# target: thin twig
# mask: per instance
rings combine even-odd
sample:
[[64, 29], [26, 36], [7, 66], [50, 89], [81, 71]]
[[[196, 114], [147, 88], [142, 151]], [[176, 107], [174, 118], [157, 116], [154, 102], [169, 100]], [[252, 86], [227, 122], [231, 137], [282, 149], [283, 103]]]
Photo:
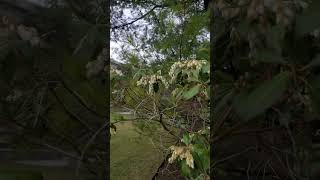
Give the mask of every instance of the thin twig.
[[150, 14], [151, 13], [157, 8], [164, 7], [160, 5], [155, 5], [153, 8], [141, 16], [137, 18], [136, 19], [126, 23], [119, 25], [111, 27], [112, 30], [122, 28], [129, 25], [133, 24], [138, 21], [144, 18]]
[[98, 117], [103, 118], [104, 118], [106, 117], [102, 114], [101, 114], [95, 110], [90, 107], [89, 106], [81, 96], [76, 92], [70, 88], [69, 88], [65, 82], [62, 77], [60, 77], [60, 81], [64, 88], [72, 94], [80, 103], [81, 104], [90, 112]]
[[250, 147], [238, 153], [235, 153], [227, 157], [217, 161], [211, 166], [212, 169], [216, 167], [218, 165], [225, 162], [226, 161], [227, 161], [233, 158], [242, 154], [251, 150], [252, 150], [256, 149], [254, 147]]
[[86, 153], [91, 144], [93, 143], [96, 138], [105, 128], [109, 126], [109, 122], [108, 121], [104, 123], [92, 136], [89, 140], [84, 147], [79, 160], [78, 163], [76, 173], [76, 175], [79, 175], [79, 171], [81, 164], [82, 160], [83, 160]]
[[60, 103], [67, 114], [73, 119], [75, 119], [86, 128], [91, 131], [92, 131], [92, 129], [88, 124], [75, 114], [68, 109], [67, 107], [58, 96], [54, 90], [50, 89], [50, 90], [58, 102], [59, 103]]

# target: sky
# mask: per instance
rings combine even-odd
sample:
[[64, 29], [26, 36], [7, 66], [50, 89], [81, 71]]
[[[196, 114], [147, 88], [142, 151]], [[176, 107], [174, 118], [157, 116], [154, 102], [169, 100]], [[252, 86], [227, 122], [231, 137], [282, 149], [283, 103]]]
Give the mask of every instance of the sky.
[[[116, 52], [117, 49], [121, 47], [122, 43], [120, 41], [110, 40], [110, 54], [112, 59], [119, 62], [124, 62], [120, 59], [120, 55]], [[128, 19], [128, 23], [133, 17], [129, 9], [127, 11], [125, 8], [123, 16], [124, 16]]]
[[[147, 54], [143, 48], [139, 48], [138, 50], [133, 48], [133, 46], [130, 47], [129, 43], [125, 43], [126, 39], [126, 37], [124, 36], [120, 36], [121, 39], [113, 40], [115, 39], [111, 38], [110, 45], [110, 54], [112, 59], [119, 62], [124, 62], [124, 60], [122, 60], [120, 56], [122, 56], [116, 51], [122, 47], [120, 46], [126, 45], [126, 49], [127, 48], [133, 51], [138, 51], [138, 54], [143, 57], [143, 56]], [[140, 16], [134, 9], [126, 8], [127, 9], [123, 9], [123, 14], [122, 18], [125, 19], [125, 22], [121, 22], [119, 23], [122, 24], [128, 22], [130, 22]], [[152, 25], [148, 24], [148, 22], [142, 19], [137, 21], [136, 20], [135, 24], [144, 25], [146, 25], [136, 29], [135, 30], [137, 33], [142, 35], [143, 31], [143, 29], [147, 26], [150, 30], [152, 27]], [[199, 38], [211, 39], [210, 38], [210, 33], [207, 31], [203, 31], [203, 32]], [[180, 24], [181, 23], [179, 19], [177, 18], [174, 20], [176, 24]], [[150, 9], [142, 9], [142, 14], [146, 13]], [[119, 25], [120, 24], [115, 24], [115, 25]]]
[[[117, 49], [120, 49], [122, 45], [126, 44], [127, 46], [128, 44], [123, 42], [124, 40], [122, 36], [122, 39], [116, 40], [112, 40], [112, 38], [111, 37], [110, 44], [110, 54], [112, 59], [119, 62], [124, 62], [121, 58], [119, 52], [118, 54]], [[131, 10], [133, 9], [128, 8], [127, 9], [123, 9], [123, 18], [126, 19], [126, 22], [121, 22], [120, 24], [124, 24], [124, 23], [133, 21], [135, 19], [139, 17], [139, 15], [133, 14], [135, 12]], [[137, 21], [134, 23], [141, 24], [146, 24], [146, 26], [148, 26], [147, 22], [144, 20], [142, 19]], [[140, 29], [136, 29], [137, 34], [138, 33], [141, 32], [142, 34], [142, 30]], [[139, 53], [142, 54], [144, 54], [143, 50], [141, 49]], [[119, 25], [119, 24], [115, 24], [115, 25]], [[130, 46], [129, 47], [130, 49]]]
[[120, 44], [114, 41], [110, 41], [110, 54], [112, 59], [119, 62], [122, 62], [120, 58], [119, 54], [116, 53], [116, 49], [119, 48], [120, 48]]

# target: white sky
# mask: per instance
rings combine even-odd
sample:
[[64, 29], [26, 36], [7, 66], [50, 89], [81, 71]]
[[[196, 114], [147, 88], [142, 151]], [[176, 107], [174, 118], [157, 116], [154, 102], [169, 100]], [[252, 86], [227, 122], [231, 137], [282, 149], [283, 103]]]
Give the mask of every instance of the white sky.
[[110, 41], [110, 54], [112, 59], [116, 61], [122, 62], [120, 59], [119, 53], [118, 55], [115, 51], [117, 48], [120, 48], [120, 44], [114, 41]]
[[[120, 49], [122, 45], [126, 44], [125, 43], [123, 38], [126, 38], [124, 37], [119, 37], [122, 38], [117, 41], [111, 40], [110, 43], [110, 54], [112, 59], [119, 62], [124, 62], [124, 60], [121, 60], [120, 54], [118, 52], [117, 54], [117, 49]], [[123, 12], [123, 18], [127, 20], [125, 21], [128, 22], [130, 22], [136, 18], [140, 16], [134, 13], [136, 12], [132, 12], [131, 9], [124, 9]], [[210, 38], [210, 34], [209, 32], [205, 30], [199, 36], [199, 38], [203, 38], [208, 39]], [[144, 24], [147, 26], [151, 28], [151, 24], [150, 26], [145, 20], [142, 19], [138, 21], [135, 23], [142, 25], [140, 24]], [[139, 54], [142, 56], [146, 54], [148, 53], [144, 52], [144, 49], [139, 49]], [[177, 24], [181, 23], [179, 19], [178, 18], [174, 18], [174, 22]], [[143, 32], [142, 30], [136, 29], [136, 31], [139, 35], [139, 32]], [[132, 47], [129, 47], [129, 49], [136, 50]], [[146, 11], [148, 10], [144, 10], [143, 15]], [[120, 24], [125, 23], [125, 22], [121, 22]], [[118, 25], [120, 25], [119, 24], [115, 24]], [[145, 28], [145, 27], [146, 26], [142, 27]]]
[[[121, 60], [120, 54], [117, 53], [117, 49], [120, 49], [124, 42], [120, 42], [120, 38], [119, 41], [110, 40], [110, 54], [112, 59], [119, 62], [123, 62], [125, 61]], [[138, 15], [132, 14], [132, 10], [130, 9], [124, 9], [123, 12], [123, 19], [126, 19], [126, 22], [121, 22], [120, 24], [121, 24], [133, 21], [135, 19], [140, 16]], [[144, 21], [145, 23], [147, 22], [142, 19], [141, 20], [134, 22], [137, 23], [142, 24]], [[144, 54], [143, 53], [143, 50], [140, 50], [139, 54], [140, 53]], [[139, 29], [135, 30], [138, 32], [139, 32]], [[119, 24], [115, 24], [118, 25], [120, 25]], [[146, 25], [148, 25], [147, 23]]]

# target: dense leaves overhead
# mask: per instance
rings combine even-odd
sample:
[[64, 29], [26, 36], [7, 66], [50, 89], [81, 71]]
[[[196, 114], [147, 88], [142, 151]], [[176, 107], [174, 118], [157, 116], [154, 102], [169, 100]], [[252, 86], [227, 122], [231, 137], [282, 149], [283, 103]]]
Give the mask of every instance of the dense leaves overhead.
[[208, 32], [207, 28], [208, 24], [207, 12], [203, 11], [203, 1], [163, 1], [132, 1], [127, 2], [121, 1], [113, 1], [114, 5], [112, 7], [112, 18], [111, 22], [112, 26], [112, 35], [111, 39], [119, 43], [121, 47], [117, 53], [121, 53], [120, 60], [127, 61], [129, 55], [133, 54], [138, 56], [141, 62], [145, 61], [149, 62], [154, 61], [163, 61], [164, 59], [168, 60], [185, 59], [196, 56], [201, 59], [203, 58], [207, 58], [209, 44], [208, 43]]

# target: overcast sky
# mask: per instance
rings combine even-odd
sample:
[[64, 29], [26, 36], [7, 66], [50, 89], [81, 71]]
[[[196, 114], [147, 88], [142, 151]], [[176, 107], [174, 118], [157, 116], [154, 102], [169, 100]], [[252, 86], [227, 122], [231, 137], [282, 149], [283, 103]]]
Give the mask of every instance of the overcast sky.
[[[121, 58], [119, 52], [118, 54], [117, 49], [120, 49], [122, 45], [127, 44], [125, 45], [129, 45], [129, 44], [124, 42], [126, 37], [122, 36], [118, 39], [111, 38], [110, 45], [110, 50], [111, 58], [116, 61], [123, 62], [124, 62]], [[135, 12], [131, 10], [133, 9], [128, 9], [130, 8], [122, 10], [124, 11], [122, 19], [126, 19], [126, 22], [121, 22], [120, 24], [122, 24], [133, 21], [134, 20], [140, 16], [136, 14], [132, 14]], [[145, 20], [141, 19], [137, 21], [133, 24], [140, 24], [138, 25], [145, 24], [146, 26], [150, 26]], [[140, 31], [142, 34], [142, 30], [139, 28], [134, 30], [139, 34]], [[139, 54], [144, 54], [144, 50], [142, 49], [138, 50], [140, 51]], [[119, 24], [114, 24], [116, 25], [112, 25], [112, 26], [119, 25]], [[133, 51], [133, 47], [131, 47], [132, 49]], [[130, 48], [130, 47], [131, 46], [127, 47]]]

